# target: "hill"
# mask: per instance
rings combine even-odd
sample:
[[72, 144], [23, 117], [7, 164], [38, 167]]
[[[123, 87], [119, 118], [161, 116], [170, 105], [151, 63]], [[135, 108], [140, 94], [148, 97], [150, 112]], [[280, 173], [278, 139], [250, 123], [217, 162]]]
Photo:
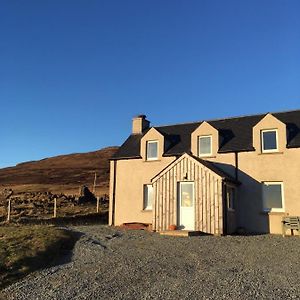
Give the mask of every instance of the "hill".
[[78, 153], [58, 156], [30, 162], [21, 163], [13, 167], [0, 169], [0, 189], [6, 188], [10, 188], [17, 192], [47, 192], [69, 194], [77, 195], [81, 186], [86, 185], [92, 190], [96, 171], [96, 195], [108, 194], [109, 182], [109, 160], [113, 155], [117, 151], [118, 147], [109, 147], [99, 150], [86, 153]]

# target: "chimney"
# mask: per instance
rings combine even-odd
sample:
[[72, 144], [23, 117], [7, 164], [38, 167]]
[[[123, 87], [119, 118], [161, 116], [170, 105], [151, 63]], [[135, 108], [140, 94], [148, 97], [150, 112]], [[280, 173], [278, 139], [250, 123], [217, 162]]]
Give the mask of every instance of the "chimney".
[[149, 128], [150, 122], [147, 120], [145, 115], [137, 115], [139, 116], [135, 116], [132, 121], [132, 134], [139, 134], [143, 133], [143, 131]]

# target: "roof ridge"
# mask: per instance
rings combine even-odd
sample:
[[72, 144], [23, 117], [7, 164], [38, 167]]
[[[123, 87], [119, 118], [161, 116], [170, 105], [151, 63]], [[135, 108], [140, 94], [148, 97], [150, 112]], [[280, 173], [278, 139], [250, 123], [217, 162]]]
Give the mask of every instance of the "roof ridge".
[[295, 112], [300, 111], [300, 109], [296, 109], [292, 110], [280, 111], [274, 112], [270, 112], [260, 113], [248, 115], [243, 115], [230, 117], [222, 118], [211, 119], [198, 121], [188, 122], [178, 123], [165, 125], [153, 126], [151, 126], [155, 128], [166, 127], [182, 125], [186, 125], [199, 123], [208, 122], [220, 121], [236, 119], [250, 117], [261, 116], [269, 114], [278, 114]]

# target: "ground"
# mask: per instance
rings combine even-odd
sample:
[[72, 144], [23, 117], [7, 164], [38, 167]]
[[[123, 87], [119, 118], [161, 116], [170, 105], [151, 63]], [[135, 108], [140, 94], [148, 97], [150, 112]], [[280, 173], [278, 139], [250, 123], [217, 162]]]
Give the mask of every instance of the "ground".
[[71, 227], [69, 230], [80, 232], [81, 236], [74, 248], [73, 252], [57, 261], [57, 265], [33, 273], [22, 280], [8, 287], [2, 291], [2, 298], [7, 299], [109, 299], [287, 299], [300, 299], [300, 270], [299, 266], [300, 248], [300, 238], [265, 235], [255, 236], [237, 236], [215, 237], [210, 236], [192, 237], [168, 237], [142, 231], [124, 231], [100, 225]]
[[57, 227], [51, 226], [37, 226], [39, 225], [29, 226], [8, 225], [6, 226], [0, 226], [0, 289], [23, 277], [27, 274], [33, 271], [49, 265], [52, 259], [54, 262], [64, 251], [72, 249], [77, 239], [78, 234], [74, 234], [70, 231], [58, 229]]

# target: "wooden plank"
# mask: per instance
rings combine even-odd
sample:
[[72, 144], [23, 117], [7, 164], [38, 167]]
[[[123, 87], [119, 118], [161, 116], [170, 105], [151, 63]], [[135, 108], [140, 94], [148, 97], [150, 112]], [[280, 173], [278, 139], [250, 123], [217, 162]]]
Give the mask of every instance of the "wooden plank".
[[153, 230], [157, 230], [156, 222], [157, 212], [157, 182], [154, 182], [153, 184], [154, 200], [154, 204], [152, 216], [152, 226]]
[[174, 212], [173, 219], [174, 217], [173, 222], [174, 224], [178, 225], [178, 192], [177, 188], [178, 184], [178, 180], [179, 174], [178, 176], [179, 169], [179, 165], [177, 165], [176, 169], [174, 171], [174, 177], [175, 179], [173, 183], [173, 188], [174, 190], [173, 195], [174, 199], [173, 206], [174, 204], [173, 211]]
[[215, 234], [216, 229], [216, 225], [215, 221], [216, 219], [215, 202], [216, 197], [215, 188], [215, 183], [216, 179], [214, 175], [213, 178], [213, 179], [211, 183], [212, 187], [211, 189], [212, 197], [211, 209], [212, 215], [212, 224], [213, 234]]
[[206, 170], [204, 170], [203, 177], [203, 186], [204, 190], [203, 201], [203, 232], [207, 232], [207, 177]]
[[158, 181], [155, 182], [156, 186], [156, 196], [155, 213], [155, 230], [158, 231], [159, 229], [159, 185]]
[[212, 221], [211, 218], [211, 201], [212, 203], [211, 194], [211, 172], [208, 172], [208, 232], [211, 233], [212, 233], [211, 222]]
[[215, 218], [215, 234], [219, 234], [218, 229], [219, 231], [218, 224], [218, 195], [217, 191], [218, 187], [218, 181], [219, 181], [216, 177], [214, 184], [214, 210], [215, 214], [214, 212]]
[[199, 207], [199, 217], [200, 215], [199, 222], [199, 230], [202, 231], [203, 231], [203, 199], [204, 195], [203, 182], [203, 171], [202, 166], [199, 170], [200, 174], [198, 175], [200, 176], [199, 179], [200, 192]]
[[165, 230], [166, 228], [165, 229], [166, 219], [166, 180], [165, 175], [166, 177], [165, 173], [162, 177], [162, 199], [161, 197], [162, 205], [162, 229], [160, 230]]
[[173, 183], [175, 179], [174, 176], [174, 169], [175, 168], [171, 169], [170, 174], [170, 224], [174, 224], [174, 193], [174, 185]]
[[166, 173], [166, 202], [167, 200], [166, 207], [166, 230], [169, 229], [170, 221], [170, 171]]
[[223, 234], [223, 200], [222, 202], [223, 198], [223, 184], [222, 181], [219, 185], [218, 190], [218, 195], [219, 211], [219, 234]]
[[161, 190], [162, 186], [162, 181], [161, 177], [158, 181], [159, 193], [159, 199], [158, 214], [159, 218], [158, 219], [158, 229], [159, 231], [162, 230], [161, 221], [162, 223], [162, 200], [161, 202], [162, 194]]
[[192, 161], [187, 159], [188, 168], [187, 173], [188, 173], [188, 177], [187, 179], [191, 181], [193, 181], [192, 170]]
[[198, 212], [198, 203], [199, 205], [198, 198], [198, 190], [199, 190], [197, 178], [197, 167], [194, 163], [192, 166], [192, 170], [194, 183], [194, 187], [195, 191], [194, 198], [195, 203], [194, 205], [195, 223], [195, 230], [198, 230], [198, 219], [199, 221]]

